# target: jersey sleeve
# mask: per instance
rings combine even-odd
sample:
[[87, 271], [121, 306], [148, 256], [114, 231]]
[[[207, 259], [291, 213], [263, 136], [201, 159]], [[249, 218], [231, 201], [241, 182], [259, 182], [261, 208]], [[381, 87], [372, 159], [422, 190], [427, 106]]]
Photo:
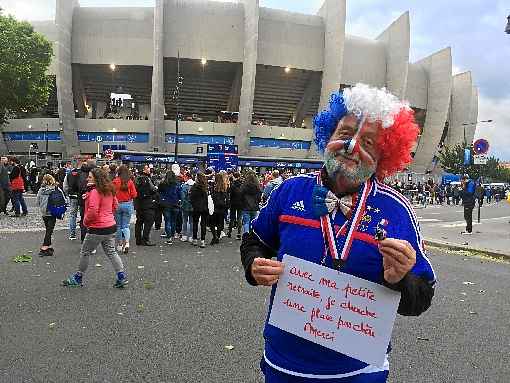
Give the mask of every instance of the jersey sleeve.
[[252, 222], [253, 231], [264, 244], [276, 252], [279, 247], [279, 219], [282, 209], [282, 198], [285, 194], [284, 189], [286, 189], [285, 182], [275, 188], [270, 195], [269, 199], [265, 203], [261, 209], [259, 215]]
[[417, 218], [413, 211], [409, 208], [401, 210], [398, 228], [398, 238], [409, 242], [416, 252], [416, 263], [411, 271], [413, 274], [422, 278], [429, 282], [430, 284], [434, 284], [436, 280], [436, 276], [431, 263], [427, 257], [423, 244], [423, 240], [421, 234]]

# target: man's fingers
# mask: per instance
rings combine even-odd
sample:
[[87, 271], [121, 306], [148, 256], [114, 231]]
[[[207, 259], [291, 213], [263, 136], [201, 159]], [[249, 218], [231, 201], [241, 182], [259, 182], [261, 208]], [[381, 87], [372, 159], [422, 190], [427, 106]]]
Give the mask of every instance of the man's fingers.
[[253, 273], [259, 274], [262, 275], [279, 275], [284, 272], [282, 271], [284, 270], [282, 266], [276, 266], [278, 267], [270, 266], [261, 266], [255, 265], [252, 269]]
[[279, 266], [283, 267], [283, 263], [279, 261], [265, 258], [255, 258], [253, 263], [258, 266], [268, 266], [279, 267]]
[[398, 264], [402, 266], [407, 266], [411, 260], [410, 258], [398, 251], [392, 248], [386, 247], [382, 248], [381, 246], [380, 250], [384, 257], [388, 257], [387, 262], [391, 263], [393, 262]]
[[259, 276], [259, 277], [255, 279], [257, 280], [258, 284], [267, 286], [271, 286], [279, 280], [278, 276]]

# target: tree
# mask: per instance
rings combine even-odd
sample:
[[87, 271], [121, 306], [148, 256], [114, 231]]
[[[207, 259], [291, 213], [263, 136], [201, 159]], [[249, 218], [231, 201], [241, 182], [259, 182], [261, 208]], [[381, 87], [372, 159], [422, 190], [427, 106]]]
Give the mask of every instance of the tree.
[[9, 114], [23, 112], [36, 112], [47, 103], [51, 86], [51, 77], [46, 74], [52, 58], [53, 53], [52, 44], [42, 35], [34, 31], [33, 27], [28, 23], [15, 20], [12, 16], [4, 16], [0, 7], [0, 126], [5, 123]]
[[[507, 182], [510, 178], [510, 171], [501, 166], [499, 159], [493, 157], [489, 157], [486, 165], [476, 165], [472, 164], [465, 166], [464, 163], [464, 152], [465, 148], [463, 144], [458, 144], [452, 147], [445, 146], [438, 154], [438, 159], [442, 169], [446, 172], [456, 174], [468, 174], [473, 179], [478, 179], [483, 176], [484, 182], [495, 181], [500, 181]], [[473, 149], [471, 145], [469, 148], [473, 156]]]

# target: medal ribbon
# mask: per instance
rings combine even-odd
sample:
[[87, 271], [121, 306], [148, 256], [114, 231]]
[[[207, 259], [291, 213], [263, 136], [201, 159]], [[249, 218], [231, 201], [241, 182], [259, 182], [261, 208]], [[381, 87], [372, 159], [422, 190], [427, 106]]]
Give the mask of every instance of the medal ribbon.
[[[330, 214], [326, 214], [320, 217], [321, 228], [325, 242], [325, 251], [329, 253], [334, 262], [346, 262], [350, 252], [354, 238], [353, 234], [358, 226], [363, 216], [365, 209], [368, 196], [372, 186], [372, 180], [368, 179], [363, 185], [355, 205], [352, 210], [350, 217], [347, 217], [347, 234], [345, 238], [340, 237], [337, 244], [334, 233]], [[320, 171], [317, 177], [317, 181], [320, 186], [323, 186]], [[339, 253], [339, 247], [341, 250]]]

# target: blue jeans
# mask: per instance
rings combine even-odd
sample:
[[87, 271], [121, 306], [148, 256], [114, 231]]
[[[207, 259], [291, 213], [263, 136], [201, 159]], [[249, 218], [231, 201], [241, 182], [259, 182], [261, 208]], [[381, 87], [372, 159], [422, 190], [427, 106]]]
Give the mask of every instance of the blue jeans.
[[175, 235], [176, 229], [176, 225], [177, 215], [179, 211], [178, 209], [174, 208], [167, 207], [163, 209], [163, 215], [164, 219], [165, 231], [167, 238], [171, 238]]
[[182, 214], [183, 221], [182, 226], [182, 235], [186, 236], [191, 238], [193, 233], [193, 212], [191, 211], [184, 211], [183, 209]]
[[258, 217], [259, 211], [243, 211], [242, 213], [243, 233], [243, 234], [251, 231], [251, 221]]
[[130, 239], [130, 220], [134, 210], [132, 200], [127, 202], [121, 202], [118, 207], [115, 213], [115, 219], [117, 227], [117, 231], [116, 236], [117, 241], [121, 241], [123, 238], [128, 244]]
[[70, 198], [69, 201], [69, 235], [73, 237], [76, 236], [77, 212], [78, 213], [79, 204], [77, 199]]
[[14, 205], [15, 213], [16, 215], [20, 215], [20, 210], [22, 210], [23, 214], [27, 214], [28, 210], [23, 196], [23, 192], [18, 190], [14, 190], [16, 191], [12, 191], [12, 201]]

